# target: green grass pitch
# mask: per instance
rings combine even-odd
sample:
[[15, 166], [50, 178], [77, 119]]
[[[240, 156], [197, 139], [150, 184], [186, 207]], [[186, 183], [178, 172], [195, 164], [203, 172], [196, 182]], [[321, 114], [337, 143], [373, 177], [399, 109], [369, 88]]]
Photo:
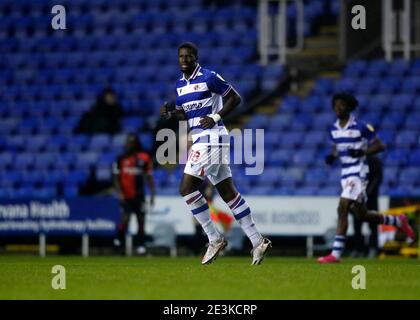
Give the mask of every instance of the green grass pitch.
[[[41, 258], [33, 256], [1, 256], [0, 261], [0, 299], [145, 299], [149, 300], [168, 299], [180, 300], [185, 299], [256, 299], [260, 300], [273, 299], [420, 299], [420, 260], [412, 259], [387, 259], [383, 260], [345, 259], [343, 263], [335, 265], [318, 265], [314, 259], [267, 257], [261, 266], [250, 266], [250, 258], [240, 257], [219, 257], [212, 265], [202, 266], [199, 258], [184, 257], [176, 258], [154, 257], [92, 257], [88, 258], [60, 256]], [[66, 290], [52, 290], [51, 283], [54, 276], [51, 272], [52, 267], [58, 264], [64, 266], [66, 271]], [[366, 290], [354, 290], [351, 285], [352, 279], [355, 275], [351, 272], [354, 265], [364, 265], [366, 272]]]

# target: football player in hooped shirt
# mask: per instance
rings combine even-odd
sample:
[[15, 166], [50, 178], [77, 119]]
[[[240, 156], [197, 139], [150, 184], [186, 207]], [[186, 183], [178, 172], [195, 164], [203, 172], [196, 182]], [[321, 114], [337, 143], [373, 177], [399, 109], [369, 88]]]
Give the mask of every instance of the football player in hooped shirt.
[[366, 195], [365, 191], [367, 183], [367, 176], [369, 172], [369, 168], [366, 161], [366, 156], [382, 152], [385, 148], [383, 144], [375, 132], [374, 128], [370, 125], [358, 120], [352, 113], [358, 105], [356, 98], [349, 94], [345, 93], [338, 93], [332, 97], [332, 106], [337, 118], [336, 122], [329, 127], [330, 138], [333, 144], [333, 149], [331, 154], [326, 157], [326, 164], [332, 164], [338, 157], [341, 163], [341, 181], [342, 191], [339, 202], [338, 211], [338, 224], [331, 254], [318, 259], [318, 263], [333, 263], [340, 262], [341, 255], [344, 249], [348, 224], [348, 214], [351, 209], [362, 220], [367, 221], [372, 223], [394, 225], [406, 233], [409, 238], [414, 238], [414, 233], [408, 222], [408, 218], [404, 215], [399, 216], [381, 215], [374, 211], [368, 211], [365, 203], [366, 199]]
[[226, 240], [219, 233], [211, 219], [208, 205], [206, 200], [199, 190], [206, 176], [217, 189], [221, 197], [227, 204], [243, 230], [252, 243], [252, 264], [257, 265], [261, 263], [267, 250], [271, 246], [271, 242], [259, 233], [253, 220], [250, 208], [246, 201], [236, 189], [233, 182], [230, 167], [225, 157], [228, 153], [225, 148], [229, 148], [223, 141], [228, 141], [228, 132], [223, 123], [223, 118], [233, 110], [241, 102], [241, 98], [234, 88], [215, 72], [202, 68], [198, 63], [198, 49], [193, 43], [184, 43], [178, 47], [178, 59], [180, 68], [183, 75], [176, 83], [177, 97], [175, 111], [169, 111], [166, 105], [161, 108], [161, 115], [167, 119], [186, 120], [191, 131], [193, 142], [180, 187], [180, 191], [192, 213], [205, 232], [209, 240], [209, 246], [202, 260], [202, 264], [207, 264], [216, 259], [219, 253], [227, 244]]

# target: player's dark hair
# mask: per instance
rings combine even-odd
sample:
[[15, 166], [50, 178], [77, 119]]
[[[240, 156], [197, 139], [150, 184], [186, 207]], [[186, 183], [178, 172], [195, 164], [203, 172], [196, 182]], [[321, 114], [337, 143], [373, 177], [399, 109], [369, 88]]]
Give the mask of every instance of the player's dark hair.
[[139, 138], [137, 134], [130, 132], [132, 133], [128, 133], [127, 138], [127, 139], [130, 138], [134, 139], [135, 147], [135, 151], [137, 151], [138, 152], [143, 150], [143, 148]]
[[340, 92], [335, 94], [334, 95], [332, 98], [332, 106], [334, 109], [335, 102], [338, 100], [342, 100], [352, 113], [356, 108], [358, 105], [358, 100], [352, 95], [348, 93], [344, 92]]
[[196, 58], [197, 60], [198, 58], [198, 49], [196, 45], [194, 43], [190, 42], [183, 42], [178, 48], [178, 53], [183, 48], [185, 48], [190, 49]]

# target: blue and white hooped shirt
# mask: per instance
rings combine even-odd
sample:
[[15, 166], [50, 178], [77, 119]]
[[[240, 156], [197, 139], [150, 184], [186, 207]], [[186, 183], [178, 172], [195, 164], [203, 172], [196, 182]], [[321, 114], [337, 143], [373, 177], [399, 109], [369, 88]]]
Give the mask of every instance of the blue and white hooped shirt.
[[340, 127], [338, 119], [329, 129], [330, 139], [336, 146], [339, 158], [342, 166], [341, 175], [342, 180], [352, 176], [357, 176], [366, 181], [369, 169], [365, 156], [358, 158], [354, 158], [349, 155], [348, 149], [362, 150], [366, 150], [368, 146], [377, 136], [373, 127], [369, 124], [359, 121], [352, 115], [351, 115], [347, 124], [342, 128]]
[[207, 135], [212, 136], [211, 140], [214, 140], [214, 135], [228, 135], [228, 131], [224, 125], [222, 120], [218, 121], [213, 128], [205, 130], [201, 127], [199, 122], [201, 117], [214, 114], [220, 111], [223, 107], [223, 98], [234, 88], [217, 73], [203, 68], [198, 63], [191, 77], [187, 80], [184, 76], [176, 82], [176, 88], [177, 93], [176, 104], [176, 108], [184, 110], [188, 122], [189, 128], [192, 132], [192, 138], [194, 143], [199, 138]]

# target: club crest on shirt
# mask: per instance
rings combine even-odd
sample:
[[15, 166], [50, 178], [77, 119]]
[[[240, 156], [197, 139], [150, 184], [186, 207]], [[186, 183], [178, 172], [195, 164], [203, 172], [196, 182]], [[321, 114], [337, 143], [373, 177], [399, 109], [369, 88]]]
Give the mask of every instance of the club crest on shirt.
[[368, 124], [366, 125], [369, 131], [374, 132], [375, 131], [374, 127], [370, 124]]

